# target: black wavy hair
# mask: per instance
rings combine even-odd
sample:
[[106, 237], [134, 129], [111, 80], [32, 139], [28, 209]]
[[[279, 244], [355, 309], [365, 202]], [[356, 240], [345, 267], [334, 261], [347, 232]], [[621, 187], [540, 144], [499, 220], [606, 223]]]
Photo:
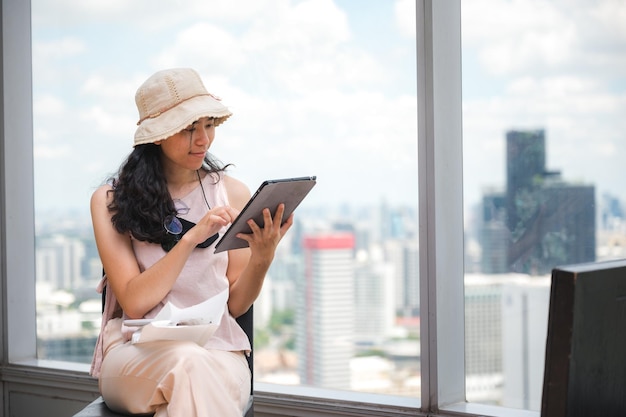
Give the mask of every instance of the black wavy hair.
[[[163, 225], [164, 219], [169, 215], [177, 213], [167, 187], [167, 181], [163, 172], [161, 161], [161, 148], [157, 145], [150, 143], [136, 146], [121, 166], [116, 178], [112, 178], [113, 188], [113, 198], [107, 209], [112, 213], [112, 222], [116, 230], [121, 233], [129, 232], [138, 240], [153, 243], [161, 243], [166, 237], [167, 233]], [[203, 168], [218, 181], [220, 177], [217, 174], [226, 170], [231, 164], [224, 165], [208, 152], [204, 159]]]

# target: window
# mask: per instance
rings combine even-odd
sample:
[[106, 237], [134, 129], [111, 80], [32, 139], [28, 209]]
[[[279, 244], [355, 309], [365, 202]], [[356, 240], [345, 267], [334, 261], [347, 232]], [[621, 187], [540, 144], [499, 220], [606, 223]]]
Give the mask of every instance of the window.
[[297, 224], [281, 245], [255, 309], [255, 380], [260, 383], [420, 397], [417, 178], [417, 111], [415, 29], [415, 4], [410, 1], [371, 1], [364, 3], [324, 1], [220, 3], [216, 6], [200, 1], [189, 1], [184, 11], [176, 4], [98, 1], [63, 5], [47, 0], [32, 0], [33, 74], [38, 352], [40, 358], [89, 363], [99, 328], [101, 302], [94, 290], [102, 272], [91, 232], [88, 204], [93, 189], [114, 173], [131, 148], [135, 124], [134, 92], [150, 73], [166, 67], [189, 66], [199, 70], [210, 92], [222, 97], [235, 113], [219, 130], [211, 151], [224, 162], [236, 164], [231, 174], [247, 183], [252, 192], [265, 179], [317, 174], [318, 184], [296, 212]]
[[551, 271], [555, 266], [600, 261], [624, 256], [624, 204], [623, 167], [625, 67], [621, 55], [626, 34], [622, 29], [625, 7], [609, 1], [571, 4], [554, 1], [514, 2], [494, 1], [462, 1], [464, 183], [465, 209], [466, 393], [468, 401], [534, 411], [540, 410], [541, 404]]
[[[498, 339], [497, 330], [507, 318], [501, 314], [497, 318], [498, 306], [502, 301], [502, 286], [484, 285], [478, 280], [472, 281], [470, 276], [485, 262], [489, 261], [492, 268], [502, 268], [502, 254], [498, 253], [499, 246], [493, 246], [490, 259], [478, 257], [480, 223], [470, 216], [475, 205], [482, 202], [483, 187], [500, 187], [500, 191], [504, 191], [505, 143], [507, 132], [512, 132], [511, 137], [521, 141], [528, 137], [544, 137], [546, 145], [546, 168], [561, 170], [565, 181], [577, 181], [581, 178], [583, 184], [596, 186], [594, 195], [598, 216], [596, 223], [596, 259], [612, 256], [621, 256], [622, 243], [620, 202], [623, 198], [618, 186], [611, 186], [612, 181], [622, 175], [613, 158], [619, 159], [620, 143], [616, 132], [624, 132], [623, 120], [613, 116], [620, 103], [623, 108], [624, 82], [617, 74], [625, 74], [621, 64], [605, 65], [608, 59], [620, 55], [616, 53], [601, 54], [611, 48], [588, 49], [585, 56], [592, 56], [596, 59], [577, 59], [575, 63], [587, 65], [603, 64], [595, 73], [603, 74], [601, 79], [585, 79], [572, 87], [567, 81], [572, 77], [555, 77], [541, 84], [541, 76], [534, 74], [527, 78], [522, 77], [512, 84], [507, 85], [503, 75], [486, 77], [481, 71], [480, 58], [494, 58], [493, 51], [543, 51], [543, 59], [549, 56], [543, 49], [519, 48], [534, 43], [512, 42], [513, 36], [501, 36], [501, 47], [481, 49], [482, 33], [475, 28], [490, 26], [474, 23], [478, 19], [492, 15], [488, 10], [498, 17], [504, 2], [480, 3], [488, 6], [475, 13], [473, 8], [479, 3], [463, 2], [463, 15], [461, 11], [461, 2], [424, 0], [417, 3], [416, 13], [417, 19], [418, 80], [417, 84], [420, 194], [419, 201], [420, 248], [419, 269], [420, 273], [421, 357], [421, 405], [423, 413], [456, 412], [466, 415], [517, 416], [537, 416], [538, 412], [532, 411], [534, 399], [522, 384], [518, 396], [512, 397], [518, 404], [504, 402], [503, 397], [479, 396], [480, 390], [474, 388], [486, 387], [486, 392], [495, 385], [504, 386], [506, 380], [501, 375], [494, 378], [469, 379], [474, 369], [497, 369], [507, 353], [498, 346], [486, 345], [487, 350], [495, 352], [487, 357], [469, 345], [477, 339], [477, 332], [485, 332], [490, 341]], [[2, 0], [3, 28], [3, 96], [4, 100], [3, 115], [1, 174], [2, 208], [2, 239], [0, 243], [2, 251], [3, 307], [3, 333], [7, 336], [4, 357], [9, 366], [4, 366], [3, 371], [22, 378], [21, 392], [32, 383], [51, 379], [47, 369], [38, 374], [37, 367], [21, 367], [25, 360], [36, 357], [36, 342], [34, 337], [35, 317], [35, 269], [35, 226], [33, 222], [35, 204], [29, 184], [33, 183], [32, 140], [21, 140], [33, 136], [30, 130], [33, 105], [27, 92], [33, 86], [35, 96], [39, 94], [46, 99], [35, 103], [36, 121], [54, 115], [54, 111], [64, 111], [62, 103], [52, 100], [54, 91], [38, 90], [37, 75], [32, 85], [30, 78], [30, 43], [28, 25], [31, 17], [28, 1]], [[147, 64], [145, 70], [139, 69], [128, 77], [121, 76], [120, 68], [126, 64], [129, 57], [122, 54], [109, 59], [103, 64], [96, 61], [76, 59], [67, 71], [78, 68], [80, 72], [60, 74], [71, 80], [78, 73], [92, 75], [84, 90], [69, 89], [74, 100], [81, 93], [80, 102], [94, 104], [83, 108], [75, 109], [77, 101], [63, 104], [71, 104], [77, 124], [80, 118], [91, 120], [91, 124], [81, 126], [81, 137], [91, 141], [95, 132], [86, 130], [87, 126], [98, 133], [105, 128], [116, 128], [121, 126], [110, 122], [106, 115], [115, 114], [130, 118], [127, 124], [132, 126], [134, 110], [126, 98], [120, 98], [119, 94], [132, 94], [136, 85], [149, 73], [149, 69], [171, 61], [172, 54], [168, 53]], [[355, 392], [317, 389], [293, 390], [287, 385], [271, 385], [258, 383], [257, 407], [259, 411], [271, 415], [301, 415], [322, 410], [327, 414], [362, 415], [364, 410], [373, 415], [418, 414], [416, 401], [398, 401], [393, 397], [393, 405], [380, 406], [386, 399], [370, 394], [359, 395]], [[623, 32], [620, 26], [614, 26], [611, 19], [622, 17], [623, 11], [614, 2], [598, 3], [597, 8], [589, 11], [580, 5], [570, 10], [574, 15], [560, 15], [554, 3], [533, 3], [542, 13], [535, 12], [530, 20], [519, 19], [523, 25], [556, 18], [557, 23], [562, 23], [565, 16], [570, 18], [569, 30], [558, 34], [578, 34], [570, 39], [577, 40], [584, 34], [590, 34], [595, 41], [585, 45], [597, 45], [597, 39], [605, 39], [604, 45], [612, 44], [602, 36], [609, 33], [613, 44], [623, 43]], [[511, 118], [490, 118], [498, 123], [489, 125], [492, 130], [488, 136], [495, 151], [478, 142], [485, 138], [473, 124], [479, 124], [484, 109], [492, 108], [507, 109], [502, 103], [508, 103], [512, 93], [527, 97], [531, 92], [546, 100], [533, 100], [532, 104], [537, 108], [537, 115], [525, 109], [528, 102], [516, 101], [522, 114], [527, 118], [518, 122]], [[109, 133], [113, 139], [109, 144], [100, 138], [89, 143], [107, 145], [102, 148], [90, 148], [90, 162], [95, 168], [92, 178], [88, 178], [88, 186], [96, 186], [116, 164], [104, 163], [104, 155], [109, 153], [117, 158], [127, 150], [127, 139], [132, 134], [132, 130]], [[270, 168], [265, 167], [263, 172], [246, 174], [244, 161], [234, 158], [242, 153], [237, 150], [238, 144], [249, 143], [248, 133], [235, 130], [236, 123], [219, 131], [220, 137], [233, 139], [218, 153], [225, 161], [232, 159], [239, 164], [236, 173], [248, 183], [254, 184], [266, 176], [274, 176]], [[575, 129], [568, 131], [567, 140], [560, 143], [553, 138], [558, 130], [568, 126], [566, 122], [547, 110], [555, 108], [550, 98], [557, 98], [565, 93], [570, 99], [566, 107], [571, 112], [577, 111]], [[253, 137], [261, 144], [267, 136], [281, 134], [280, 129], [267, 118], [252, 111], [257, 103], [253, 101], [250, 108], [235, 109], [237, 114], [252, 118], [257, 122], [249, 125], [267, 127], [264, 137], [259, 135], [260, 129], [255, 129]], [[129, 39], [122, 26], [116, 27], [117, 31], [111, 31], [109, 27], [93, 25], [91, 42], [108, 35], [107, 41], [113, 44]], [[511, 299], [521, 306], [519, 311], [538, 312], [542, 307], [541, 300], [528, 291], [515, 294]], [[64, 40], [48, 50], [57, 53], [87, 53], [85, 45], [69, 37], [60, 36]], [[91, 96], [104, 78], [95, 76], [99, 67], [107, 70], [107, 77], [118, 81], [107, 85], [112, 105], [101, 97], [97, 100]], [[69, 14], [55, 14], [54, 7], [44, 10], [53, 27], [71, 29]], [[142, 26], [143, 44], [148, 50], [164, 43], [151, 40], [153, 35], [161, 31], [161, 23], [153, 26]], [[261, 83], [259, 79], [248, 78], [249, 85], [258, 85], [269, 99], [262, 101], [263, 106], [272, 108], [272, 113], [276, 112], [276, 104], [271, 97], [274, 85]], [[220, 93], [234, 103], [241, 103], [247, 90], [239, 90], [219, 79], [216, 84], [227, 86]], [[588, 26], [570, 23], [579, 14], [604, 22], [600, 29], [588, 30]], [[558, 249], [561, 244], [568, 241], [568, 234], [550, 233], [545, 241], [546, 247]], [[510, 329], [519, 335], [524, 323], [536, 320], [529, 315], [514, 313], [510, 317], [518, 323]], [[333, 167], [346, 159], [339, 152], [333, 153], [327, 148], [323, 160], [328, 167]], [[543, 189], [531, 187], [520, 201], [529, 204], [521, 207], [531, 208]], [[494, 193], [487, 201], [495, 220], [505, 200]], [[90, 8], [87, 12], [103, 17], [108, 14], [119, 15], [116, 4], [108, 4], [109, 9]], [[461, 112], [461, 26], [463, 30], [464, 108]], [[68, 186], [65, 181], [54, 181], [51, 185], [63, 200]], [[338, 102], [336, 96], [320, 95], [324, 102], [335, 105], [337, 109], [343, 109], [345, 103]], [[37, 158], [54, 155], [59, 150], [42, 146], [35, 154]], [[47, 134], [60, 134], [54, 130], [41, 132], [37, 123], [35, 127], [35, 140], [45, 141]], [[272, 60], [268, 57], [260, 56], [254, 63], [256, 68], [265, 70]], [[500, 63], [518, 63], [512, 68], [527, 71], [527, 65], [536, 61], [512, 61], [508, 59]], [[489, 165], [493, 170], [489, 171], [487, 179], [480, 176], [472, 177], [482, 165]], [[60, 380], [69, 374], [70, 364], [63, 363], [55, 377]], [[505, 34], [518, 19], [507, 19], [497, 34]], [[367, 301], [376, 287], [362, 288], [358, 296]], [[549, 45], [555, 33], [543, 31], [541, 35], [542, 45]], [[558, 184], [554, 176], [538, 175], [541, 184]], [[55, 39], [55, 29], [48, 27], [48, 32], [40, 34], [43, 41]], [[528, 381], [537, 380], [536, 367], [526, 367]], [[276, 276], [280, 276], [280, 269], [298, 268], [286, 261], [277, 265]], [[289, 289], [283, 290], [283, 283], [277, 280], [273, 294], [287, 294]], [[307, 74], [286, 74], [282, 82], [289, 83]], [[372, 46], [392, 52], [389, 44], [382, 39]], [[229, 45], [229, 38], [219, 31], [210, 33], [221, 37], [222, 45]], [[497, 317], [488, 323], [495, 326], [487, 327], [479, 318], [492, 315]], [[53, 72], [51, 66], [49, 76], [56, 82], [62, 82], [64, 78]], [[320, 203], [303, 208], [301, 215], [316, 210]], [[529, 30], [526, 42], [531, 41], [539, 36], [536, 31]], [[39, 6], [33, 2], [34, 33], [38, 23], [35, 18]], [[229, 51], [230, 59], [243, 59], [237, 50]], [[144, 23], [136, 19], [142, 13], [129, 13], [138, 27]], [[179, 22], [175, 11], [169, 14], [167, 22]], [[52, 263], [52, 254], [41, 256], [40, 262]], [[592, 131], [585, 127], [598, 120], [603, 122]], [[602, 170], [595, 168], [588, 160], [602, 161]], [[78, 142], [70, 152], [85, 154]], [[489, 233], [489, 228], [483, 227], [484, 236], [498, 237], [498, 233]], [[36, 164], [35, 175], [41, 176], [45, 167]], [[53, 165], [44, 172], [56, 175], [57, 165]], [[233, 29], [243, 31], [241, 22], [233, 21]], [[171, 44], [185, 41], [185, 37], [168, 39]], [[467, 227], [465, 249], [463, 244], [464, 236], [464, 213]], [[528, 154], [539, 155], [541, 150], [531, 147]], [[314, 149], [317, 143], [309, 139], [307, 149]], [[287, 147], [288, 152], [301, 145], [294, 139], [293, 148]], [[41, 199], [46, 195], [37, 192], [37, 208]], [[541, 120], [533, 117], [544, 114], [552, 116]], [[339, 9], [346, 7], [342, 2], [332, 3]], [[506, 2], [516, 7], [523, 7], [521, 2]], [[34, 71], [43, 64], [35, 58]], [[93, 279], [97, 279], [98, 266], [94, 265]], [[291, 318], [283, 316], [278, 322], [287, 323]], [[588, 140], [580, 143], [573, 140], [585, 136]], [[310, 131], [297, 132], [310, 139]], [[257, 154], [266, 149], [260, 146], [253, 149]], [[606, 189], [610, 196], [606, 199], [600, 189]], [[4, 380], [5, 388], [11, 386], [10, 378]], [[309, 241], [309, 249], [315, 248], [316, 241]], [[589, 99], [590, 92], [603, 93]], [[41, 223], [37, 215], [37, 229], [39, 234]], [[461, 141], [462, 133], [466, 135], [464, 148]], [[564, 55], [556, 54], [553, 58], [559, 61]], [[371, 29], [371, 25], [363, 24], [362, 30]], [[328, 8], [331, 3], [315, 2]], [[337, 52], [333, 57], [339, 59], [344, 55]], [[192, 10], [191, 6], [183, 12], [186, 16]], [[294, 90], [292, 99], [302, 92]], [[507, 407], [522, 407], [517, 412]], [[294, 5], [301, 7], [307, 2], [299, 2]], [[557, 51], [562, 54], [574, 48]], [[282, 123], [295, 123], [296, 118]], [[205, 60], [191, 54], [199, 62]], [[481, 155], [474, 154], [474, 149], [481, 151]], [[464, 281], [464, 260], [467, 273]], [[510, 86], [503, 90], [500, 83]], [[284, 54], [283, 59], [290, 59], [289, 54]], [[548, 252], [557, 256], [560, 251]], [[344, 253], [336, 253], [340, 260]], [[78, 11], [84, 5], [77, 3]], [[384, 275], [386, 270], [382, 268], [379, 272]], [[283, 148], [273, 152], [286, 152]], [[406, 177], [415, 180], [417, 175]], [[229, 65], [230, 60], [219, 65]], [[44, 88], [54, 88], [43, 83]], [[102, 166], [95, 165], [102, 159]], [[282, 41], [278, 35], [274, 41]], [[462, 203], [464, 192], [466, 205]], [[312, 106], [311, 111], [315, 111], [318, 107]], [[38, 48], [35, 40], [32, 47]], [[577, 153], [581, 147], [585, 152]], [[85, 161], [73, 160], [77, 164]], [[138, 7], [146, 5], [134, 3]], [[281, 39], [285, 43], [291, 39]], [[358, 72], [353, 76], [363, 76]], [[532, 360], [528, 354], [528, 364]], [[516, 17], [521, 16], [519, 9]], [[382, 166], [389, 169], [394, 166]], [[465, 402], [466, 396], [471, 402]], [[158, 27], [156, 32], [150, 30]]]

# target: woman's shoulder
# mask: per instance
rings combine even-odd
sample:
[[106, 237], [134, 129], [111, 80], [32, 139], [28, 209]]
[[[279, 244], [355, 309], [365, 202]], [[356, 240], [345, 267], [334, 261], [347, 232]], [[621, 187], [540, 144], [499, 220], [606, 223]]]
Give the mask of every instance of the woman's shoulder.
[[113, 188], [112, 184], [106, 183], [96, 188], [92, 194], [91, 200], [91, 204], [107, 204], [111, 196], [111, 192]]
[[228, 196], [229, 201], [231, 206], [239, 210], [243, 208], [250, 198], [251, 194], [249, 188], [241, 181], [235, 178], [228, 175], [223, 176], [224, 185], [226, 189]]

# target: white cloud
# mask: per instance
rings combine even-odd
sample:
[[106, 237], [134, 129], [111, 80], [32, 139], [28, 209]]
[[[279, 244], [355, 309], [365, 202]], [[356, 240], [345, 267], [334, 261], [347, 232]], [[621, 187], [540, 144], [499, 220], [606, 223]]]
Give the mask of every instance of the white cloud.
[[310, 91], [347, 87], [380, 78], [384, 73], [372, 57], [352, 45], [353, 35], [349, 27], [346, 13], [329, 0], [309, 0], [297, 3], [292, 7], [282, 7], [254, 19], [240, 39], [244, 51], [249, 59], [247, 72], [262, 72], [262, 81], [277, 94], [305, 94]]
[[565, 27], [568, 23], [566, 16], [558, 10], [558, 2], [548, 2], [544, 0], [475, 0], [470, 2], [461, 2], [462, 12], [462, 21], [482, 22], [478, 25], [462, 25], [464, 43], [470, 45], [486, 41], [490, 42], [505, 38], [519, 38], [521, 33], [528, 32], [541, 32], [548, 33], [557, 28]]
[[99, 106], [95, 106], [82, 110], [78, 113], [90, 131], [96, 130], [100, 134], [114, 135], [118, 137], [132, 137], [134, 134], [136, 119], [130, 115], [120, 115], [107, 110]]
[[538, 32], [527, 32], [519, 36], [497, 40], [483, 48], [480, 55], [484, 68], [491, 73], [497, 75], [520, 74], [537, 69], [552, 69], [570, 63], [572, 59], [571, 52], [575, 32], [572, 27], [565, 30], [559, 30], [555, 29]]
[[607, 36], [608, 40], [619, 39], [623, 40], [626, 39], [626, 3], [622, 0], [604, 0], [598, 4], [590, 13], [593, 18], [603, 29], [601, 32]]
[[247, 22], [256, 17], [273, 15], [292, 8], [293, 0], [238, 0], [236, 4], [229, 0], [186, 0], [182, 3], [176, 1], [132, 0], [93, 0], [89, 1], [79, 0], [33, 0], [33, 26], [38, 28], [61, 27], [67, 30], [81, 29], [93, 25], [102, 25], [104, 21], [112, 26], [129, 26], [139, 33], [159, 34], [181, 26], [190, 21], [220, 22], [225, 25], [229, 25]]
[[69, 145], [51, 146], [36, 145], [33, 150], [35, 160], [40, 159], [57, 160], [65, 158], [71, 154], [71, 149]]
[[395, 4], [395, 15], [396, 23], [400, 31], [400, 33], [409, 38], [414, 38], [416, 35], [416, 26], [415, 22], [416, 12], [416, 2], [413, 0], [397, 0]]
[[[358, 5], [346, 12], [330, 0], [272, 0], [226, 1], [186, 0], [184, 9], [176, 2], [130, 1], [39, 0], [33, 4], [35, 26], [64, 23], [60, 38], [34, 38], [36, 92], [35, 113], [47, 123], [36, 128], [37, 141], [68, 143], [84, 170], [114, 169], [130, 149], [136, 121], [134, 91], [155, 69], [183, 65], [198, 68], [208, 89], [222, 97], [235, 115], [219, 129], [214, 151], [225, 161], [237, 163], [236, 173], [252, 187], [265, 178], [295, 173], [316, 174], [338, 184], [320, 183], [325, 187], [344, 187], [365, 177], [373, 179], [369, 189], [394, 191], [381, 173], [413, 172], [416, 168], [416, 97], [397, 83], [396, 71], [413, 72], [381, 59], [369, 46], [371, 39], [357, 38], [347, 12], [358, 13]], [[504, 133], [511, 128], [546, 128], [551, 168], [563, 169], [564, 174], [609, 183], [608, 174], [626, 155], [625, 93], [614, 92], [612, 84], [623, 85], [626, 68], [626, 2], [611, 0], [597, 1], [479, 0], [462, 3], [465, 54], [475, 53], [476, 70], [485, 82], [477, 95], [464, 97], [466, 197], [470, 204], [482, 186], [497, 185], [504, 173]], [[400, 41], [415, 36], [415, 1], [397, 0], [390, 15], [399, 31], [393, 34], [400, 55], [415, 54], [415, 48]], [[98, 35], [135, 33], [122, 43]], [[40, 155], [63, 157], [63, 153], [40, 147]], [[588, 162], [591, 155], [607, 168], [601, 172]], [[43, 20], [38, 15], [45, 7], [51, 18]], [[361, 195], [368, 199], [370, 191], [366, 188]], [[390, 85], [396, 87], [393, 94], [385, 89]]]
[[33, 56], [43, 60], [56, 60], [78, 55], [85, 52], [86, 46], [84, 40], [74, 37], [62, 37], [64, 38], [48, 41], [39, 41], [33, 42]]
[[[35, 75], [37, 94], [52, 97], [63, 93], [65, 107], [52, 117], [37, 116], [42, 129], [36, 136], [39, 156], [46, 155], [47, 166], [40, 158], [38, 172], [49, 172], [55, 158], [63, 158], [64, 164], [87, 174], [73, 180], [74, 187], [83, 193], [79, 200], [85, 200], [85, 188], [91, 187], [116, 168], [131, 148], [136, 119], [133, 97], [136, 89], [154, 70], [175, 66], [192, 66], [200, 72], [207, 87], [231, 107], [235, 115], [219, 129], [213, 151], [225, 161], [237, 163], [235, 174], [253, 187], [265, 178], [315, 174], [326, 179], [326, 187], [344, 190], [347, 184], [359, 182], [364, 188], [357, 196], [378, 201], [380, 193], [394, 193], [382, 185], [372, 186], [375, 181], [387, 182], [381, 175], [365, 182], [361, 180], [372, 168], [400, 172], [415, 168], [415, 97], [386, 94], [382, 88], [395, 82], [388, 67], [390, 63], [373, 54], [366, 39], [356, 39], [345, 11], [330, 0], [274, 0], [238, 2], [236, 6], [226, 1], [186, 1], [184, 9], [174, 2], [160, 2], [158, 8], [145, 0], [84, 3], [74, 0], [61, 0], [53, 5], [46, 0], [40, 0], [34, 6], [35, 38], [46, 25], [63, 24], [60, 33], [81, 41], [83, 46], [80, 59], [68, 54], [63, 61], [41, 52]], [[61, 174], [60, 170], [54, 175], [37, 175], [37, 190], [48, 190]], [[52, 152], [52, 143], [66, 144], [66, 153]], [[38, 17], [45, 7], [52, 18], [43, 20]]]
[[611, 0], [589, 2], [584, 0], [572, 1], [519, 0], [478, 0], [470, 2], [462, 2], [463, 22], [477, 21], [481, 24], [463, 24], [463, 43], [467, 48], [479, 48], [479, 57], [485, 71], [489, 74], [501, 76], [539, 74], [549, 71], [557, 72], [586, 71], [592, 70], [615, 76], [626, 72], [626, 56], [615, 51], [626, 48], [626, 2]]
[[143, 81], [143, 78], [132, 76], [130, 77], [126, 76], [121, 79], [100, 72], [84, 74], [84, 78], [79, 88], [79, 92], [83, 95], [88, 96], [92, 96], [99, 100], [106, 98], [117, 100], [125, 99], [129, 96], [134, 96], [133, 90]]
[[211, 23], [201, 22], [179, 32], [174, 43], [165, 47], [153, 61], [153, 67], [158, 69], [175, 67], [182, 65], [212, 72], [217, 73], [228, 73], [241, 66], [245, 63], [246, 59], [241, 48], [240, 42], [227, 31]]
[[66, 110], [66, 106], [62, 99], [58, 97], [46, 94], [34, 97], [33, 110], [35, 117], [58, 116], [63, 114]]
[[336, 6], [332, 0], [305, 0], [292, 5], [288, 2], [277, 2], [250, 21], [250, 29], [244, 42], [252, 47], [252, 50], [280, 51], [303, 47], [307, 48], [314, 46], [323, 50], [349, 40], [351, 36], [346, 16], [344, 12]]
[[[464, 70], [469, 71], [464, 79], [468, 86], [464, 101], [464, 125], [466, 198], [472, 203], [478, 198], [478, 190], [489, 185], [504, 186], [505, 132], [511, 129], [545, 129], [549, 168], [561, 170], [565, 179], [575, 179], [596, 184], [599, 188], [626, 196], [617, 174], [622, 158], [626, 157], [626, 118], [622, 115], [626, 104], [624, 89], [626, 69], [626, 32], [625, 28], [626, 2], [610, 0], [595, 1], [480, 0], [462, 3], [463, 21]], [[470, 79], [469, 74], [481, 76]]]

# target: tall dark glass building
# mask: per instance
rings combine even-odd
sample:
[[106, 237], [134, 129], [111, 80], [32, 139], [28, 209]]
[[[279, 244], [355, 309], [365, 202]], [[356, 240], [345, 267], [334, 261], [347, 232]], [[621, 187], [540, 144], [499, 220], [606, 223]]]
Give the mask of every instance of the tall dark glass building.
[[514, 233], [527, 222], [529, 216], [537, 202], [534, 192], [541, 188], [546, 169], [545, 140], [544, 130], [534, 130], [532, 131], [510, 131], [506, 133], [506, 159], [507, 176], [506, 191], [507, 224], [510, 231]]
[[[560, 172], [546, 170], [546, 150], [544, 129], [523, 131], [509, 131], [506, 135], [507, 181], [504, 196], [504, 220], [491, 218], [492, 211], [484, 210], [483, 247], [483, 273], [497, 273], [506, 271], [534, 274], [547, 274], [556, 266], [595, 261], [595, 187], [591, 185], [568, 183], [561, 178]], [[496, 236], [499, 244], [507, 247], [494, 252], [494, 256], [489, 256], [496, 242], [492, 241]], [[486, 196], [483, 203], [494, 206], [494, 197]], [[506, 251], [506, 267], [502, 268], [504, 253]], [[506, 233], [502, 231], [502, 223], [506, 224]]]

